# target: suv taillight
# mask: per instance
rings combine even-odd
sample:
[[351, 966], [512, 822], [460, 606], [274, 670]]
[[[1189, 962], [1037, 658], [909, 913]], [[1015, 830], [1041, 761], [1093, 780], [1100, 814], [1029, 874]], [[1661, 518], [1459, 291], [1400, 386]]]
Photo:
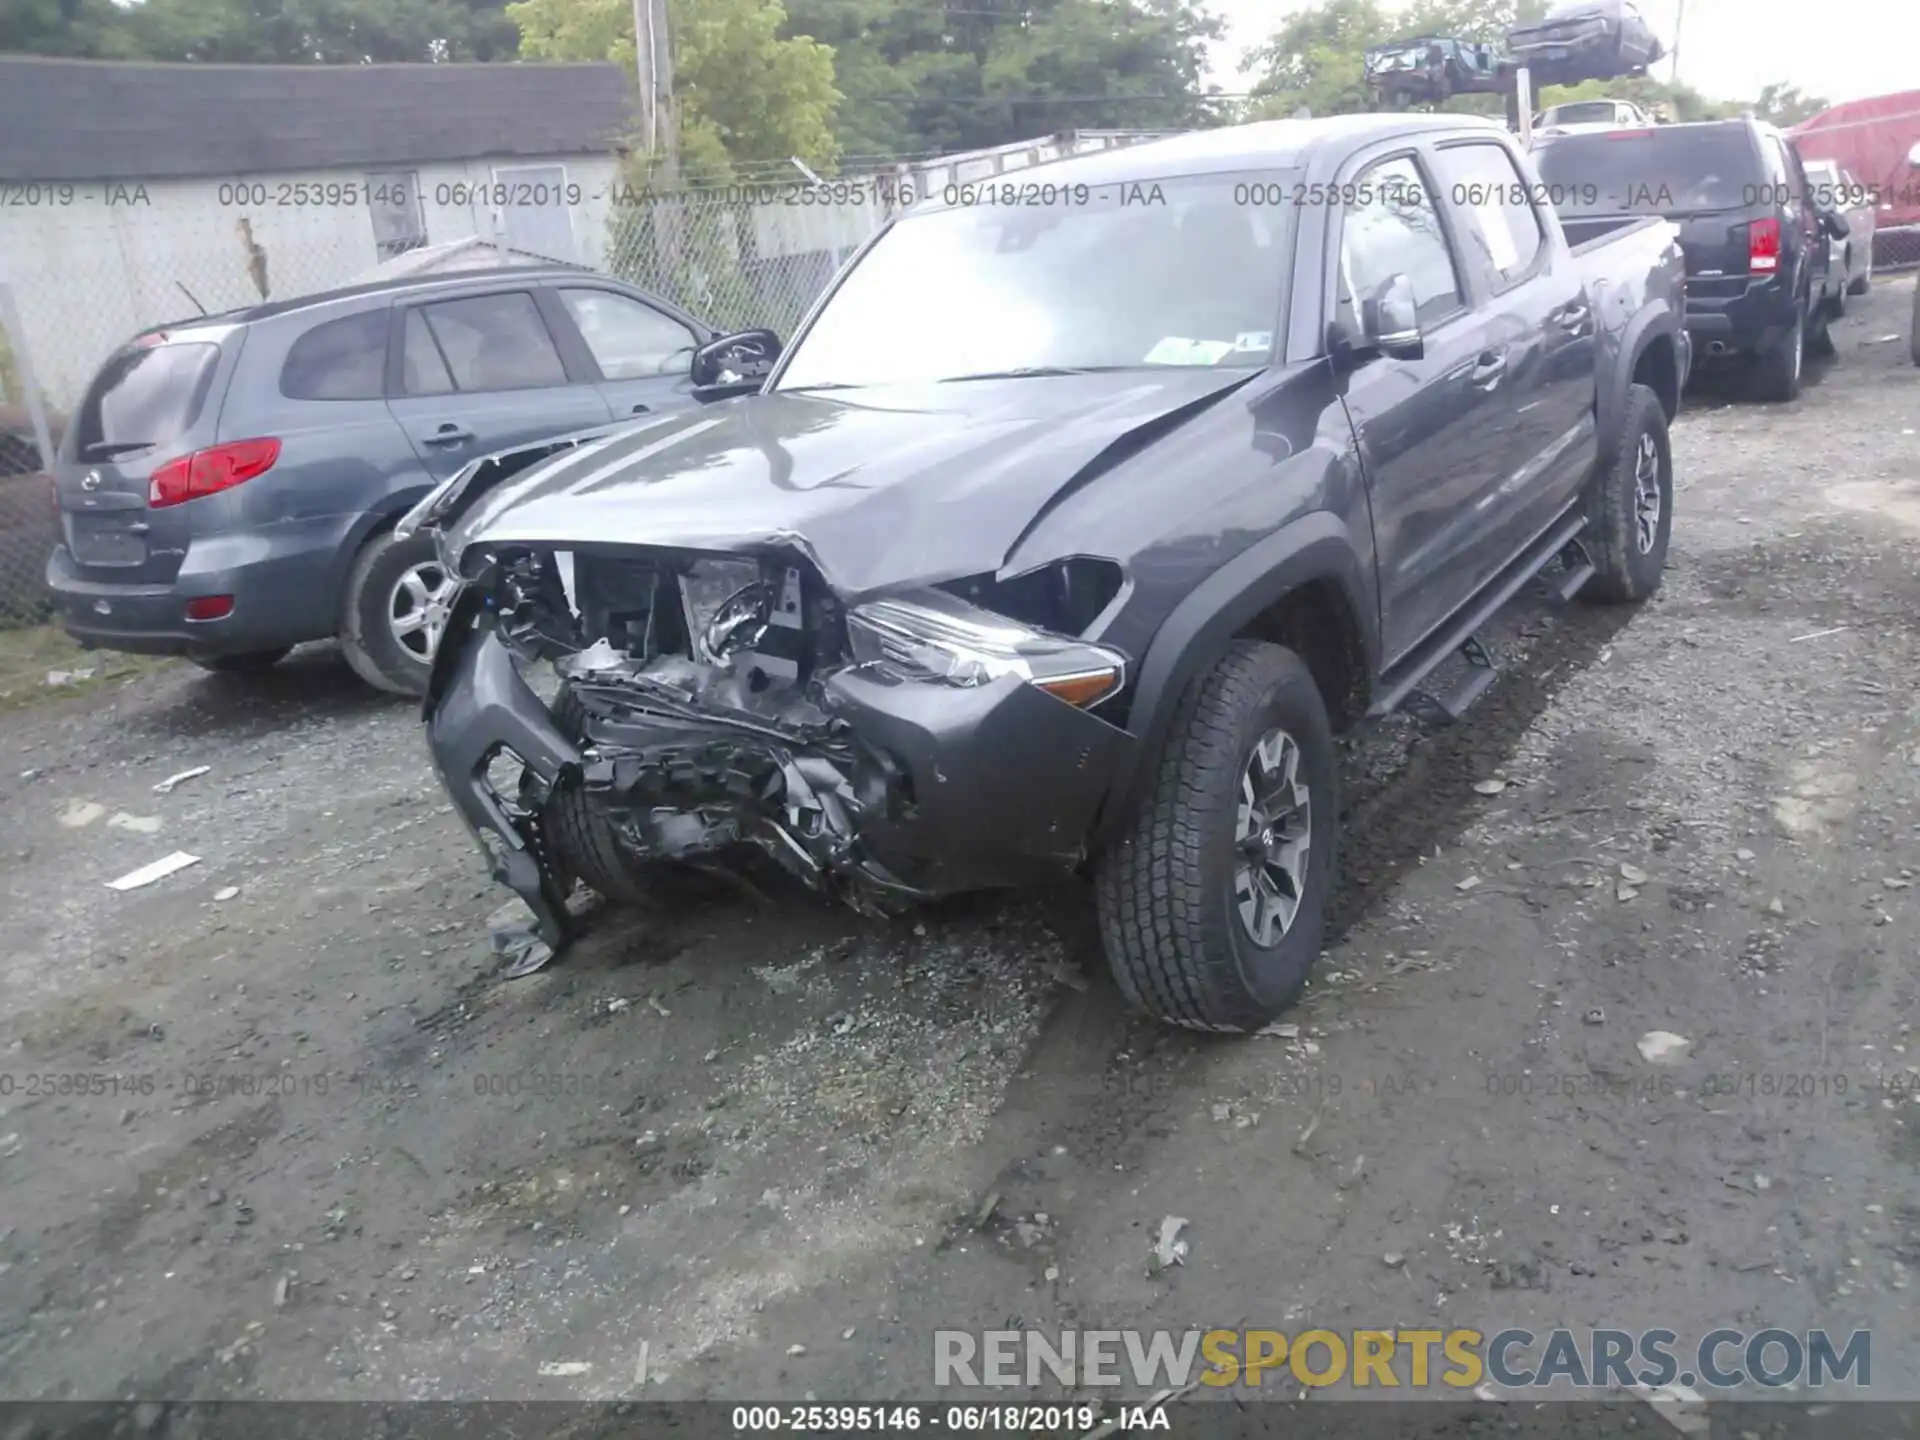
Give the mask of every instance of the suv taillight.
[[1751, 273], [1774, 273], [1778, 271], [1781, 249], [1781, 227], [1778, 218], [1768, 218], [1751, 222], [1749, 226], [1749, 269]]
[[282, 446], [278, 438], [260, 438], [240, 441], [203, 450], [161, 466], [150, 476], [149, 507], [162, 508], [223, 491], [268, 471], [277, 461]]

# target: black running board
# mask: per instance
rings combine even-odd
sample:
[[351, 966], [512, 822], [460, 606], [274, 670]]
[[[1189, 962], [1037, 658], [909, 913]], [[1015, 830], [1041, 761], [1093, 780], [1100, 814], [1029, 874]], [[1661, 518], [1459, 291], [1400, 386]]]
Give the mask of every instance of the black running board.
[[[1444, 625], [1383, 677], [1378, 697], [1368, 711], [1368, 718], [1381, 718], [1405, 707], [1436, 712], [1450, 720], [1457, 720], [1486, 692], [1499, 672], [1476, 633], [1527, 585], [1539, 579], [1561, 598], [1570, 598], [1593, 576], [1594, 568], [1578, 538], [1586, 523], [1585, 514], [1574, 509], [1515, 559], [1452, 624]], [[1456, 652], [1469, 663], [1466, 679], [1446, 692], [1434, 693], [1422, 690], [1422, 682]], [[1545, 573], [1557, 558], [1563, 562], [1564, 571], [1549, 578]]]

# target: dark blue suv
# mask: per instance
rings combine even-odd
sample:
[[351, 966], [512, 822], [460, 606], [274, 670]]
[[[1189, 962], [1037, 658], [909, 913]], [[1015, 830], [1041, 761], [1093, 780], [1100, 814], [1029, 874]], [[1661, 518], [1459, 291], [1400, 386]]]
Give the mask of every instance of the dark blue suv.
[[275, 664], [297, 643], [337, 636], [354, 670], [372, 685], [402, 693], [421, 692], [454, 588], [427, 541], [396, 542], [391, 527], [429, 489], [478, 457], [504, 447], [698, 404], [691, 359], [720, 332], [659, 298], [587, 271], [545, 267], [496, 269], [367, 285], [187, 321], [144, 333], [107, 360], [76, 412], [54, 468], [62, 537], [48, 564], [48, 582], [67, 632], [88, 647], [185, 656], [214, 671], [250, 671]]

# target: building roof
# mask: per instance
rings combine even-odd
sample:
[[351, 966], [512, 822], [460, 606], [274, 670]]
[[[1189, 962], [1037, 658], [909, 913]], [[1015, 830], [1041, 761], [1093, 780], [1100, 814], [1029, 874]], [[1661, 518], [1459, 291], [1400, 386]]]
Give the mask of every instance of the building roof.
[[127, 181], [276, 174], [343, 167], [376, 168], [493, 157], [533, 157], [605, 152], [631, 127], [632, 96], [627, 72], [611, 63], [386, 64], [353, 66], [273, 66], [97, 62], [0, 55], [0, 181]]

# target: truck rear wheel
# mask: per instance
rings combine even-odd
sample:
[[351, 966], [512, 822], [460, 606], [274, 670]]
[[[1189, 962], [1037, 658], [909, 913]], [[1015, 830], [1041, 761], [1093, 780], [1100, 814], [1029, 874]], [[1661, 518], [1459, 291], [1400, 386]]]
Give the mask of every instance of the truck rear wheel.
[[1587, 498], [1587, 526], [1581, 538], [1597, 571], [1580, 592], [1580, 600], [1603, 604], [1635, 603], [1651, 596], [1661, 583], [1670, 541], [1673, 501], [1673, 470], [1666, 414], [1656, 393], [1647, 386], [1631, 385], [1620, 432], [1591, 478]]
[[1098, 917], [1108, 961], [1121, 991], [1136, 1009], [1183, 1028], [1229, 1033], [1257, 1031], [1297, 997], [1319, 953], [1336, 860], [1339, 816], [1335, 751], [1326, 705], [1306, 664], [1292, 652], [1276, 645], [1240, 640], [1184, 693], [1137, 816], [1096, 870]]

